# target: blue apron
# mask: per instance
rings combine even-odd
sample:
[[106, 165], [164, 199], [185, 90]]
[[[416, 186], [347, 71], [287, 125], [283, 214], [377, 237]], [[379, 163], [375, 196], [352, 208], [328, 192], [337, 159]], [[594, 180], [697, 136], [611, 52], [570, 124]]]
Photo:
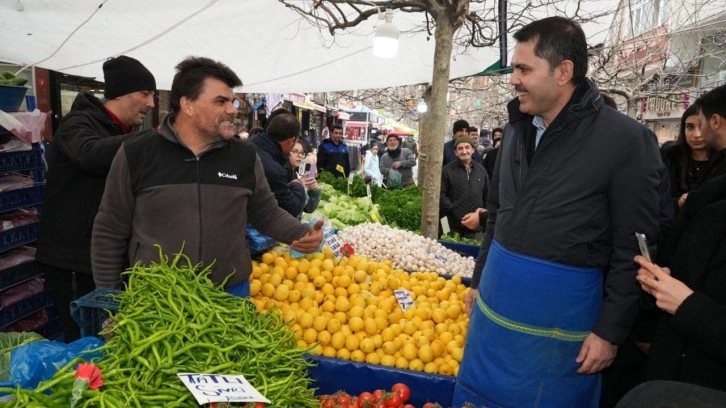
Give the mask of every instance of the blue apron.
[[225, 288], [225, 292], [238, 297], [249, 297], [250, 293], [250, 280], [246, 280], [234, 286]]
[[477, 407], [538, 408], [561, 407], [598, 408], [600, 394], [600, 375], [577, 375], [580, 365], [575, 361], [583, 342], [594, 326], [602, 307], [602, 270], [595, 268], [582, 268], [569, 266], [511, 252], [494, 241], [491, 246], [479, 286], [479, 293], [472, 311], [463, 359], [457, 377], [453, 405], [458, 408], [468, 401]]

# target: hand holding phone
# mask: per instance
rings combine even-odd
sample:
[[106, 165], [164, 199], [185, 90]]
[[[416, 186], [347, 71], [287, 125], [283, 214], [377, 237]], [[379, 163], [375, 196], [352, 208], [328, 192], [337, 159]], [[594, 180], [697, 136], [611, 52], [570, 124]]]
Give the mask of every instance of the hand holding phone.
[[646, 236], [642, 233], [640, 233], [636, 232], [635, 235], [637, 239], [639, 248], [642, 256], [649, 262], [652, 262], [648, 249]]

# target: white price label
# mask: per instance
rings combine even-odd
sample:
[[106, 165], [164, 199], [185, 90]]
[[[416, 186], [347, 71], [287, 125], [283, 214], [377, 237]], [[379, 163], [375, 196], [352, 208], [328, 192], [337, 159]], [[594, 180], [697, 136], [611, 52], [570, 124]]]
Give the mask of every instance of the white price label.
[[372, 194], [370, 184], [366, 185], [366, 193], [368, 198], [371, 199], [372, 199]]
[[412, 298], [411, 294], [408, 290], [404, 289], [398, 289], [394, 290], [394, 294], [400, 306], [404, 312], [409, 308], [414, 306], [414, 302]]
[[342, 245], [335, 232], [331, 228], [329, 231], [325, 232], [324, 237], [326, 243], [331, 249], [335, 257], [340, 257], [340, 249]]
[[447, 236], [450, 231], [450, 228], [448, 220], [449, 219], [445, 216], [440, 219], [442, 229], [442, 234]]
[[221, 402], [263, 402], [269, 404], [272, 403], [258, 391], [241, 375], [204, 374], [194, 373], [177, 373], [178, 377], [189, 390], [200, 405]]
[[352, 172], [351, 172], [348, 177], [348, 184], [351, 185], [352, 185], [354, 180], [354, 175], [356, 175]]
[[445, 256], [437, 253], [435, 254], [434, 255], [435, 259], [442, 261], [443, 263], [447, 263], [448, 262], [448, 258]]

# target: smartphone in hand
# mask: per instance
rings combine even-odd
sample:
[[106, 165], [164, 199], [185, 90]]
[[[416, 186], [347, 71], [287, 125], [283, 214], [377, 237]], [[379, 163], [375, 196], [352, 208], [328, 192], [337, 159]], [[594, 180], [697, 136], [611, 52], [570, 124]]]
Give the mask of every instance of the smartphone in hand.
[[642, 233], [640, 233], [636, 232], [635, 234], [641, 254], [644, 258], [650, 262], [652, 262], [648, 249], [646, 236]]

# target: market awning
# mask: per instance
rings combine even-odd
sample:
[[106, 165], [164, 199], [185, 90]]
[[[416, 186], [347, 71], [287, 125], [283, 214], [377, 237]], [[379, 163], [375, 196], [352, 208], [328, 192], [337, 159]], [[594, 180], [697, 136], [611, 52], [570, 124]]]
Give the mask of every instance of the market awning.
[[[392, 60], [378, 59], [372, 53], [374, 27], [378, 19], [374, 17], [354, 28], [336, 32], [334, 38], [325, 30], [314, 27], [293, 10], [274, 0], [214, 0], [201, 2], [197, 0], [133, 0], [115, 1], [79, 0], [23, 1], [23, 11], [16, 11], [7, 0], [0, 11], [0, 61], [23, 65], [33, 65], [83, 77], [103, 79], [102, 63], [110, 57], [124, 54], [138, 59], [155, 75], [158, 89], [170, 89], [177, 63], [191, 55], [207, 57], [224, 62], [238, 74], [244, 83], [239, 92], [258, 92], [281, 93], [293, 91], [303, 93], [376, 88], [432, 82], [434, 42], [429, 31], [420, 29], [427, 22], [425, 13], [393, 12], [393, 24], [401, 31], [398, 55]], [[459, 78], [476, 74], [499, 59], [498, 45], [478, 48], [456, 43], [452, 52], [450, 78]], [[546, 14], [546, 8], [531, 7], [526, 0], [510, 0], [508, 8], [513, 16], [524, 8], [532, 9], [530, 18]], [[584, 25], [586, 33], [604, 33], [609, 25], [610, 17]], [[583, 14], [592, 9], [613, 9], [614, 0], [581, 3]], [[471, 2], [470, 9], [486, 13], [492, 10], [492, 2]], [[244, 33], [254, 33], [254, 41], [245, 41], [241, 50], [233, 44]]]
[[350, 119], [350, 114], [349, 114], [345, 112], [340, 112], [340, 111], [336, 113], [336, 118], [343, 120], [347, 120]]
[[513, 68], [510, 66], [506, 66], [502, 68], [501, 60], [499, 60], [489, 66], [479, 73], [473, 76], [492, 76], [504, 74], [509, 74], [513, 72]]

